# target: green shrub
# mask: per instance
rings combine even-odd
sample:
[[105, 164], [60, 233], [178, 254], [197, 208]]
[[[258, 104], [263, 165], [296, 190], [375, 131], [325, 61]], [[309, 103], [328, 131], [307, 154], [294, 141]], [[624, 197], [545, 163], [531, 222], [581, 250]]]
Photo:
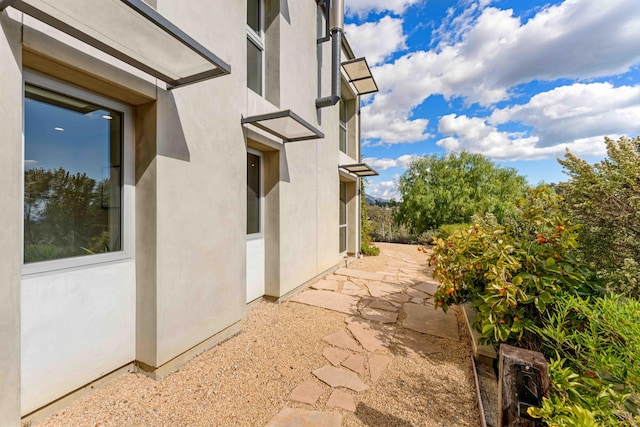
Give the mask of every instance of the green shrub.
[[640, 259], [640, 138], [628, 139], [623, 137], [617, 141], [605, 138], [608, 158], [592, 165], [568, 152], [560, 162], [571, 179], [559, 186], [566, 199], [565, 207], [570, 217], [576, 222], [584, 225], [579, 238], [581, 250], [585, 259], [605, 282], [610, 291], [640, 298], [640, 289], [637, 282]]
[[441, 225], [438, 229], [438, 233], [437, 237], [444, 239], [449, 237], [458, 231], [465, 230], [469, 229], [470, 224], [462, 223], [460, 224], [447, 224]]
[[380, 248], [376, 247], [377, 246], [367, 245], [363, 244], [361, 247], [361, 251], [364, 256], [378, 256], [380, 253]]
[[550, 398], [544, 400], [542, 408], [532, 412], [550, 425], [567, 426], [599, 425], [608, 426], [640, 426], [640, 323], [640, 302], [618, 296], [607, 297], [581, 298], [574, 295], [563, 295], [558, 298], [555, 310], [544, 314], [541, 326], [534, 326], [533, 330], [540, 336], [544, 352], [555, 359], [550, 365], [550, 376], [552, 388]]
[[438, 238], [431, 259], [435, 275], [441, 283], [435, 294], [435, 304], [446, 311], [450, 305], [471, 300], [478, 311], [474, 325], [481, 333], [481, 341], [491, 343], [520, 341], [527, 330], [538, 322], [540, 318], [555, 301], [556, 296], [566, 291], [583, 294], [593, 291], [589, 279], [590, 274], [573, 255], [577, 244], [577, 227], [571, 224], [561, 211], [560, 206], [561, 197], [545, 187], [528, 190], [525, 198], [518, 201], [516, 215], [501, 226], [493, 215], [473, 219], [477, 222], [467, 230], [459, 230], [445, 240]]
[[431, 229], [433, 230], [428, 230], [419, 235], [416, 240], [418, 244], [423, 245], [431, 245], [433, 244], [435, 239], [439, 237], [440, 237], [439, 232], [439, 230], [435, 230]]

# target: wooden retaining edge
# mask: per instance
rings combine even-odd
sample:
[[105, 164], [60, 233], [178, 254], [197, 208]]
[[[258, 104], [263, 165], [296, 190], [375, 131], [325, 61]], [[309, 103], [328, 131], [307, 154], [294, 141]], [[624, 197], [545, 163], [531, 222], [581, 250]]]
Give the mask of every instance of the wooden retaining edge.
[[476, 393], [478, 404], [479, 414], [480, 412], [481, 427], [487, 427], [486, 421], [486, 417], [480, 389], [479, 379], [475, 361], [474, 357], [470, 356], [472, 366], [476, 389]]

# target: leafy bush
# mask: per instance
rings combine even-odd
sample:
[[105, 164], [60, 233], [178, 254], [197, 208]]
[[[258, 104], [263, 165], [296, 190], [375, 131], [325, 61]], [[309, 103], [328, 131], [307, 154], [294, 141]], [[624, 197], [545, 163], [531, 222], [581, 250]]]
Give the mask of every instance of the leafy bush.
[[556, 358], [550, 365], [550, 373], [552, 389], [550, 398], [544, 400], [542, 408], [531, 412], [551, 425], [568, 426], [602, 425], [607, 426], [640, 426], [640, 323], [640, 302], [618, 296], [603, 298], [580, 298], [574, 295], [564, 295], [559, 297], [554, 311], [545, 313], [541, 326], [534, 326], [533, 330], [542, 338], [543, 352]]
[[477, 222], [467, 230], [459, 230], [445, 240], [438, 238], [430, 263], [435, 266], [434, 273], [441, 283], [435, 295], [436, 305], [446, 311], [450, 305], [470, 300], [478, 310], [474, 326], [480, 331], [482, 341], [492, 343], [521, 340], [525, 332], [538, 322], [540, 317], [555, 300], [556, 296], [566, 291], [584, 294], [590, 292], [589, 271], [584, 268], [574, 255], [577, 244], [577, 230], [562, 213], [560, 206], [561, 198], [547, 187], [527, 190], [526, 197], [517, 202], [515, 215], [501, 225], [493, 215], [473, 219]]
[[592, 166], [585, 161], [568, 152], [560, 162], [571, 179], [559, 186], [566, 199], [565, 206], [570, 217], [576, 222], [585, 225], [579, 237], [580, 246], [586, 261], [590, 263], [611, 291], [622, 293], [631, 296], [640, 297], [640, 288], [638, 284], [640, 257], [640, 137], [631, 140], [623, 137], [616, 142], [606, 137], [608, 158]]
[[364, 256], [378, 256], [380, 253], [380, 248], [376, 247], [377, 246], [365, 245], [363, 244], [361, 247], [361, 251]]
[[452, 235], [456, 232], [462, 230], [467, 230], [470, 226], [470, 224], [443, 224], [438, 229], [438, 237], [444, 239], [445, 239]]

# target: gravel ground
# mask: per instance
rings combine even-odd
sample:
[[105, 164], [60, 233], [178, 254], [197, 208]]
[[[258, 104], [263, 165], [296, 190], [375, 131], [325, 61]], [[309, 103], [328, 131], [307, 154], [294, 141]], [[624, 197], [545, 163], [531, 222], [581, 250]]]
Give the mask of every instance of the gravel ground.
[[[345, 327], [345, 314], [292, 302], [277, 304], [261, 301], [250, 308], [240, 334], [193, 359], [167, 378], [155, 382], [142, 374], [126, 374], [114, 380], [47, 419], [40, 426], [264, 426], [284, 407], [325, 410], [329, 387], [314, 406], [287, 400], [289, 393], [302, 382], [315, 378], [310, 372], [328, 363], [321, 353], [326, 346], [321, 338]], [[428, 336], [428, 340], [440, 346], [443, 351], [426, 357], [391, 351], [392, 360], [378, 382], [365, 392], [354, 394], [358, 408], [355, 413], [339, 409], [343, 417], [343, 426], [403, 426], [447, 427], [480, 425], [471, 362], [469, 338], [459, 310], [457, 315], [461, 340], [457, 342]], [[382, 250], [381, 256], [363, 258], [352, 263], [349, 267], [372, 272], [381, 271], [399, 255], [426, 263], [426, 255], [416, 250], [416, 246], [378, 243]]]

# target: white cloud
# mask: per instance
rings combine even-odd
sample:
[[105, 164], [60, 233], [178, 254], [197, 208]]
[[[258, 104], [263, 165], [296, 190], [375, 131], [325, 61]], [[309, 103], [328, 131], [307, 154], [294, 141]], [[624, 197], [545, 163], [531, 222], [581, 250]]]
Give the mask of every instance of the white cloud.
[[533, 96], [527, 104], [517, 105], [494, 111], [487, 121], [493, 124], [502, 124], [510, 122], [518, 122], [534, 128], [534, 134], [539, 138], [538, 145], [542, 147], [549, 147], [558, 143], [604, 135], [617, 134], [636, 135], [640, 133], [640, 85], [615, 87], [609, 83], [599, 83], [585, 84], [577, 83], [572, 85], [563, 86]]
[[419, 3], [424, 0], [345, 0], [345, 4], [346, 14], [353, 16], [353, 15], [357, 15], [360, 17], [366, 17], [371, 11], [380, 12], [388, 11], [400, 16], [409, 7], [415, 4]]
[[397, 115], [392, 111], [373, 112], [371, 106], [366, 106], [362, 108], [361, 121], [362, 135], [365, 140], [380, 139], [382, 144], [412, 143], [424, 140], [431, 136], [425, 131], [429, 121], [426, 119], [410, 119], [406, 116], [401, 115]]
[[365, 190], [366, 194], [375, 197], [388, 200], [393, 199], [400, 200], [400, 194], [398, 190], [398, 184], [399, 176], [394, 176], [393, 180], [378, 182], [373, 182], [367, 181], [365, 185]]
[[373, 168], [377, 170], [385, 170], [391, 168], [397, 168], [407, 169], [410, 164], [417, 156], [410, 154], [400, 156], [396, 159], [384, 158], [379, 159], [374, 157], [364, 158], [363, 162], [367, 164]]
[[[441, 117], [439, 124], [439, 131], [443, 134], [448, 136], [438, 141], [437, 144], [449, 151], [454, 151], [458, 152], [464, 150], [475, 153], [479, 153], [495, 160], [536, 160], [563, 156], [567, 148], [578, 156], [601, 156], [605, 154], [604, 135], [589, 136], [546, 146], [540, 145], [540, 138], [536, 136], [524, 136], [520, 133], [500, 131], [494, 126], [488, 124], [486, 119], [475, 117], [471, 118], [464, 115], [451, 114]], [[608, 135], [615, 138], [619, 135]]]
[[360, 25], [350, 24], [345, 25], [345, 33], [349, 41], [357, 56], [365, 56], [370, 66], [376, 65], [382, 62], [392, 54], [398, 51], [406, 48], [405, 42], [407, 37], [403, 34], [403, 20], [399, 18], [393, 18], [389, 16], [385, 16], [380, 21], [374, 22], [367, 22]]
[[453, 30], [449, 38], [441, 40], [437, 47], [428, 51], [411, 52], [390, 63], [374, 68], [373, 72], [380, 88], [371, 105], [371, 112], [383, 114], [390, 110], [401, 116], [410, 117], [412, 110], [431, 95], [441, 94], [447, 99], [462, 97], [469, 104], [490, 105], [509, 98], [512, 87], [535, 80], [554, 80], [562, 78], [582, 79], [621, 74], [640, 61], [640, 11], [636, 0], [613, 0], [605, 2], [593, 0], [567, 0], [561, 4], [544, 8], [524, 24], [509, 10], [502, 10], [482, 4], [476, 5], [475, 13], [458, 15], [461, 19], [451, 23]]

